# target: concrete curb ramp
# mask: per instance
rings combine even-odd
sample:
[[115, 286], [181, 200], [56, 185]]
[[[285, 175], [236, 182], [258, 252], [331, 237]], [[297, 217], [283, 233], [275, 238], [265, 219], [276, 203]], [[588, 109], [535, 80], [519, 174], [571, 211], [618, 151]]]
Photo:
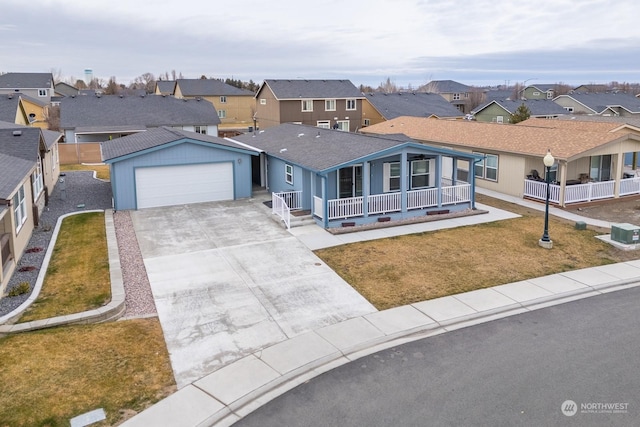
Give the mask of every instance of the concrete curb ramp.
[[369, 314], [315, 330], [276, 344], [227, 365], [180, 390], [122, 424], [126, 427], [167, 426], [229, 426], [276, 397], [325, 372], [375, 352], [427, 337], [509, 316], [640, 285], [640, 260], [567, 272], [426, 301]]
[[[87, 210], [64, 215], [58, 218], [32, 293], [27, 300], [12, 312], [0, 318], [0, 334], [18, 333], [66, 325], [96, 323], [117, 319], [125, 312], [125, 294], [118, 248], [113, 220], [113, 212], [109, 210]], [[111, 301], [102, 307], [84, 312], [16, 324], [5, 324], [17, 320], [22, 313], [38, 298], [63, 219], [72, 215], [84, 214], [92, 212], [104, 212], [109, 264], [111, 288]]]

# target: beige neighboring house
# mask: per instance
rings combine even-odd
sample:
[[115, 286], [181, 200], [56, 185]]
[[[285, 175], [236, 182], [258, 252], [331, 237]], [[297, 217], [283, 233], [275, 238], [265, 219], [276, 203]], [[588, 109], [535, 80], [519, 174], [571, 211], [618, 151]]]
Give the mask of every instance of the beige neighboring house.
[[[220, 120], [218, 127], [218, 136], [223, 137], [234, 136], [249, 131], [249, 128], [254, 126], [255, 101], [253, 92], [235, 87], [216, 79], [176, 79], [173, 97], [181, 99], [204, 99], [212, 103]], [[157, 85], [156, 92], [161, 88]]]
[[34, 229], [39, 225], [39, 217], [48, 202], [48, 197], [58, 180], [60, 172], [58, 157], [58, 143], [63, 134], [33, 127], [27, 127], [0, 121], [0, 294], [2, 294], [27, 247]]
[[549, 149], [556, 160], [550, 172], [551, 202], [563, 206], [574, 203], [590, 202], [640, 194], [640, 178], [624, 169], [624, 153], [640, 152], [640, 127], [618, 122], [586, 122], [540, 119], [530, 119], [515, 125], [460, 121], [437, 120], [413, 117], [401, 117], [362, 129], [362, 133], [394, 134], [401, 133], [413, 139], [429, 145], [470, 152], [484, 156], [484, 160], [474, 165], [458, 162], [456, 169], [457, 177], [464, 180], [472, 169], [476, 179], [476, 186], [518, 197], [545, 200], [546, 196], [545, 168], [543, 158]]

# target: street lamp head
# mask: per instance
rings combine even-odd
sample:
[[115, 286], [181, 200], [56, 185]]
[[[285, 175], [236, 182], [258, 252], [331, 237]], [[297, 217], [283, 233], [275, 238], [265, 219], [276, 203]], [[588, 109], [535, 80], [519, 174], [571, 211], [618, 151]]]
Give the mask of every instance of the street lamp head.
[[550, 149], [549, 149], [543, 159], [543, 162], [545, 166], [549, 168], [552, 166], [553, 166], [555, 160], [554, 158], [551, 154]]

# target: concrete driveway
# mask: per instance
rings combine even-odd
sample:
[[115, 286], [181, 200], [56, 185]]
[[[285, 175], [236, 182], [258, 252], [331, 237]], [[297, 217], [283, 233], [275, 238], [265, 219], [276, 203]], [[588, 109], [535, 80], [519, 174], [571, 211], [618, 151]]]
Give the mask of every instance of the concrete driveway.
[[131, 211], [131, 215], [167, 344], [178, 389], [229, 363], [262, 348], [314, 329], [377, 310], [297, 239], [270, 218], [258, 200], [250, 200], [208, 203]]

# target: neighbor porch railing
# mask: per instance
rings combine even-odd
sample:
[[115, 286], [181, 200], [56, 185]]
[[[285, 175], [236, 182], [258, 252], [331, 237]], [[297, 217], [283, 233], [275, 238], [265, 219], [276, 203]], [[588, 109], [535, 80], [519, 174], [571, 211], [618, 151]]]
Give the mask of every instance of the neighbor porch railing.
[[[566, 185], [565, 190], [564, 204], [594, 201], [615, 197], [615, 181], [590, 182], [584, 184]], [[524, 196], [544, 200], [546, 199], [546, 182], [541, 181], [525, 180]], [[640, 177], [620, 179], [620, 196], [636, 194], [640, 194]], [[560, 186], [556, 184], [550, 184], [550, 202], [559, 203]]]
[[[438, 194], [441, 193], [442, 206], [471, 201], [471, 185], [466, 183], [461, 185], [438, 188], [430, 188], [410, 191], [406, 192], [407, 202], [407, 210], [428, 208], [438, 206]], [[364, 216], [364, 196], [350, 198], [334, 199], [328, 201], [328, 220]], [[367, 210], [370, 215], [393, 213], [402, 211], [402, 192], [371, 195], [367, 199]], [[323, 205], [322, 198], [314, 196], [313, 215], [323, 219]]]
[[283, 199], [291, 211], [292, 210], [302, 210], [302, 191], [290, 191], [286, 192], [282, 192], [274, 193]]

